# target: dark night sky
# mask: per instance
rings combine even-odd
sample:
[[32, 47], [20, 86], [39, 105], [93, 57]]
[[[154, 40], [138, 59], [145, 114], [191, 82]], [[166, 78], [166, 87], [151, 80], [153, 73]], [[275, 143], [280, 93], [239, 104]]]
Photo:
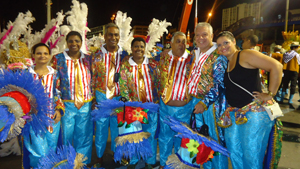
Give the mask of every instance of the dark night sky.
[[[152, 18], [160, 19], [161, 20], [166, 19], [173, 24], [173, 27], [177, 27], [180, 16], [182, 11], [184, 0], [80, 0], [88, 5], [89, 12], [88, 15], [88, 23], [90, 28], [108, 23], [112, 14], [120, 10], [123, 12], [127, 12], [127, 16], [131, 16], [133, 20], [131, 25], [149, 25]], [[46, 0], [0, 0], [0, 17], [1, 27], [3, 27], [3, 23], [9, 21], [9, 20], [14, 21], [19, 12], [25, 12], [29, 9], [37, 20], [31, 24], [34, 30], [39, 31], [44, 28], [46, 21], [46, 8], [45, 4]], [[257, 2], [260, 0], [217, 0], [217, 8], [216, 8], [211, 21], [214, 28], [221, 28], [222, 9], [235, 6], [236, 5], [244, 2], [249, 3]], [[280, 11], [284, 14], [286, 0], [261, 0], [263, 4], [263, 15], [271, 14], [275, 11]], [[213, 5], [214, 0], [198, 0], [198, 21], [206, 21], [206, 17]], [[52, 0], [53, 3], [52, 8], [52, 16], [56, 17], [56, 12], [62, 10], [65, 12], [69, 11], [72, 4], [72, 0]], [[300, 8], [299, 0], [290, 0], [290, 9]], [[193, 7], [190, 18], [188, 29], [193, 29], [194, 21], [193, 23], [194, 15], [194, 7]]]

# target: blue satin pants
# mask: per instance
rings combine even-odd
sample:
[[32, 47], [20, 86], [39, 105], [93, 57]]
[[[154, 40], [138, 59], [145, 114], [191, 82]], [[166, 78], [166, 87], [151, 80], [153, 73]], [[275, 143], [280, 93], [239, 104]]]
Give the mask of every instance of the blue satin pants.
[[53, 133], [50, 133], [47, 131], [44, 137], [38, 135], [37, 137], [30, 126], [30, 138], [25, 138], [24, 136], [24, 145], [29, 152], [29, 154], [30, 166], [35, 168], [38, 167], [38, 163], [40, 158], [44, 156], [48, 153], [50, 149], [52, 149], [56, 150], [57, 146], [61, 123], [59, 122], [55, 124], [53, 124]]
[[230, 116], [233, 123], [231, 127], [225, 128], [225, 139], [228, 151], [230, 152], [230, 157], [233, 169], [263, 169], [263, 162], [265, 154], [266, 149], [268, 144], [269, 137], [273, 124], [274, 126], [274, 121], [271, 121], [269, 117], [266, 112], [254, 112], [248, 111], [246, 115], [248, 122], [244, 124], [238, 125], [235, 123], [235, 119], [234, 112], [230, 112]]
[[[117, 118], [112, 116], [109, 117], [100, 119], [95, 122], [96, 127], [95, 138], [95, 143], [97, 155], [100, 159], [103, 155], [105, 150], [108, 137], [108, 129], [110, 126], [111, 144], [111, 149], [114, 153], [115, 149], [115, 139], [118, 135], [118, 127]], [[107, 99], [105, 94], [98, 91], [96, 91], [96, 101], [99, 102]], [[113, 99], [119, 100], [120, 97], [116, 97]]]
[[[200, 128], [203, 124], [203, 118], [206, 125], [208, 125], [209, 129], [209, 136], [215, 140], [215, 141], [219, 142], [218, 137], [219, 137], [219, 133], [218, 133], [216, 121], [214, 113], [215, 113], [214, 108], [215, 104], [210, 105], [207, 110], [202, 113], [204, 114], [196, 114], [196, 120], [197, 128]], [[213, 161], [209, 161], [203, 164], [203, 167], [206, 169], [213, 169], [211, 168], [218, 169], [227, 169], [228, 167], [228, 159], [226, 156], [219, 154], [221, 155], [213, 156], [215, 157], [211, 160]], [[195, 100], [198, 100], [195, 104], [196, 105], [199, 101], [198, 99]]]
[[158, 142], [159, 140], [160, 161], [160, 166], [165, 166], [168, 158], [172, 153], [173, 145], [176, 153], [179, 149], [181, 144], [181, 138], [175, 137], [178, 133], [172, 130], [168, 125], [163, 122], [167, 117], [167, 116], [171, 116], [182, 122], [188, 123], [189, 124], [192, 111], [193, 111], [193, 102], [191, 101], [187, 104], [184, 106], [180, 107], [176, 107], [165, 105], [161, 98], [160, 101], [160, 105], [159, 112], [160, 116], [159, 118], [160, 128]]
[[[148, 118], [149, 124], [142, 124], [142, 128], [144, 132], [147, 132], [151, 134], [149, 138], [148, 139], [151, 145], [151, 147], [153, 155], [150, 157], [146, 159], [143, 160], [148, 164], [154, 165], [156, 163], [157, 145], [157, 139], [153, 138], [155, 137], [156, 130], [157, 128], [158, 114], [156, 113], [148, 112]], [[135, 164], [139, 161], [138, 160], [137, 158], [133, 158], [131, 159], [130, 160], [130, 164]]]
[[75, 149], [77, 153], [82, 153], [85, 157], [89, 158], [83, 162], [87, 164], [91, 162], [92, 145], [93, 141], [93, 126], [91, 120], [91, 104], [93, 103], [89, 102], [85, 103], [79, 110], [75, 107], [74, 102], [66, 102], [64, 103], [65, 107], [65, 113], [61, 120], [62, 124], [62, 130], [63, 144], [65, 145], [72, 144]]

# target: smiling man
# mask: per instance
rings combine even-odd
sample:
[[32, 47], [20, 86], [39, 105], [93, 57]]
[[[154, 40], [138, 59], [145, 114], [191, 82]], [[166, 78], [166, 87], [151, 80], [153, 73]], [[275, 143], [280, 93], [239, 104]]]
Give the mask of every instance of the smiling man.
[[[120, 96], [120, 87], [118, 82], [120, 69], [121, 65], [121, 61], [127, 54], [127, 52], [124, 52], [121, 47], [117, 46], [120, 38], [119, 30], [118, 26], [113, 23], [106, 24], [104, 39], [105, 37], [105, 42], [97, 52], [93, 56], [94, 61], [92, 66], [93, 74], [93, 92], [96, 99], [93, 103], [98, 102], [108, 99], [114, 99], [119, 100]], [[96, 121], [96, 129], [95, 142], [97, 155], [99, 159], [99, 163], [102, 164], [103, 162], [103, 154], [105, 149], [108, 136], [108, 129], [110, 126], [111, 136], [111, 150], [114, 151], [115, 149], [115, 144], [114, 139], [118, 136], [117, 119], [108, 117], [109, 118], [102, 118]]]
[[[227, 65], [226, 66], [227, 61], [226, 57], [218, 54], [217, 51], [217, 45], [213, 41], [213, 30], [212, 26], [208, 23], [204, 22], [199, 22], [195, 29], [195, 41], [198, 47], [193, 52], [194, 59], [191, 68], [191, 73], [189, 77], [188, 84], [188, 92], [193, 98], [194, 113], [196, 113], [197, 127], [201, 127], [205, 123], [209, 128], [209, 136], [215, 140], [220, 144], [224, 146], [224, 138], [222, 130], [220, 127], [217, 127], [216, 123], [220, 116], [225, 110], [225, 90], [223, 80], [224, 75]], [[203, 165], [205, 169], [212, 168], [224, 169], [228, 168], [228, 161], [226, 156], [220, 155], [216, 155], [212, 160], [212, 162], [207, 162]]]
[[191, 61], [191, 55], [188, 54], [186, 50], [186, 35], [181, 32], [175, 32], [171, 40], [171, 44], [172, 50], [168, 52], [168, 54], [161, 56], [160, 61], [158, 66], [159, 72], [159, 80], [160, 84], [159, 93], [160, 98], [159, 121], [160, 126], [159, 135], [158, 142], [159, 140], [160, 162], [161, 168], [165, 167], [168, 156], [172, 154], [173, 145], [176, 153], [179, 150], [181, 142], [180, 138], [174, 137], [177, 133], [172, 130], [168, 125], [164, 123], [168, 116], [172, 116], [178, 120], [184, 122], [189, 123], [191, 115], [193, 109], [192, 104], [187, 94], [187, 90], [186, 88], [189, 69]]

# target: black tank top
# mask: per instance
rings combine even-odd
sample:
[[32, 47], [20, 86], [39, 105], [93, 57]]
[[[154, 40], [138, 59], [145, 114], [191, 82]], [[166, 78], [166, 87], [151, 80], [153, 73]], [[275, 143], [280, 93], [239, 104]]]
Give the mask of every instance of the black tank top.
[[[239, 63], [240, 52], [239, 51], [237, 58], [236, 64], [234, 69], [230, 72], [229, 73], [231, 80], [244, 88], [250, 92], [257, 91], [261, 92], [260, 78], [259, 75], [259, 69], [250, 69], [242, 67]], [[241, 108], [248, 104], [252, 102], [253, 98], [252, 96], [231, 82], [228, 77], [228, 74], [227, 69], [224, 76], [224, 84], [226, 88], [226, 98], [230, 106], [235, 107]]]

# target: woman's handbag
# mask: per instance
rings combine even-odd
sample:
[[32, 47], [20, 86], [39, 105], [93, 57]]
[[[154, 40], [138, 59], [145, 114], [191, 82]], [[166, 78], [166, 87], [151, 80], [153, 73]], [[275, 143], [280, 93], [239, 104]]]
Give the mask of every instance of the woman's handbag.
[[[273, 99], [272, 100], [273, 104], [271, 105], [262, 105], [265, 109], [269, 116], [272, 121], [278, 117], [284, 116], [283, 115], [283, 113], [278, 103]], [[228, 77], [231, 82], [237, 86], [242, 89], [249, 94], [254, 98], [255, 98], [253, 94], [241, 86], [231, 80], [229, 73], [228, 71]]]
[[205, 124], [205, 122], [203, 114], [202, 115], [203, 121], [203, 125], [199, 128], [201, 129], [197, 129], [196, 124], [196, 119], [195, 114], [193, 109], [193, 113], [191, 114], [190, 125], [193, 131], [194, 130], [195, 132], [199, 132], [198, 133], [208, 137], [209, 135], [209, 128], [207, 124]]

